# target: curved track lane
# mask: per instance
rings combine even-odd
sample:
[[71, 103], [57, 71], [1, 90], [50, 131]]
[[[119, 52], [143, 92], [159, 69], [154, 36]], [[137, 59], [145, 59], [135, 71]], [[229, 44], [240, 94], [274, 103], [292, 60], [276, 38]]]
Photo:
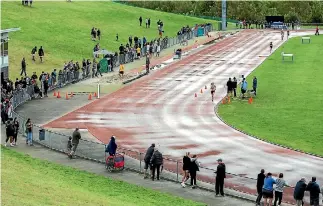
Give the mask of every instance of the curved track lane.
[[[239, 77], [243, 74], [247, 75], [265, 59], [258, 56], [269, 54], [268, 45], [271, 40], [276, 48], [283, 43], [280, 39], [280, 33], [275, 32], [263, 33], [251, 31], [243, 31], [214, 45], [207, 47], [194, 55], [177, 62], [164, 69], [155, 72], [112, 94], [95, 101], [44, 126], [58, 128], [86, 128], [96, 137], [103, 142], [108, 142], [111, 134], [117, 135], [119, 144], [130, 149], [144, 151], [152, 143], [157, 143], [164, 154], [175, 159], [179, 159], [188, 151], [199, 156], [199, 159], [204, 167], [216, 169], [216, 159], [221, 158], [226, 162], [228, 172], [240, 175], [238, 176], [229, 176], [226, 180], [227, 187], [249, 193], [255, 193], [255, 181], [244, 177], [256, 178], [257, 174], [262, 168], [275, 174], [283, 172], [288, 183], [294, 185], [302, 176], [309, 178], [316, 175], [323, 182], [323, 159], [304, 154], [286, 149], [260, 141], [239, 132], [227, 126], [217, 118], [214, 112], [215, 103], [211, 102], [210, 90], [203, 88], [209, 86], [211, 82], [215, 82], [217, 89], [215, 96], [215, 102], [221, 101], [226, 92], [224, 86], [229, 77]], [[213, 181], [212, 172], [202, 169], [199, 175], [203, 181]], [[284, 199], [289, 202], [293, 201], [291, 189], [286, 189]], [[170, 170], [174, 169], [174, 165], [168, 162], [167, 166]]]

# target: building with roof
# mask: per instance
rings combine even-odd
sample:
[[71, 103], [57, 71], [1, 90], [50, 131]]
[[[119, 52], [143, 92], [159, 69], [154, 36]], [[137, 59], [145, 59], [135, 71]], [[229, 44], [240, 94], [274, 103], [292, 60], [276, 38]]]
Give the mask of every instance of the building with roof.
[[0, 58], [1, 70], [1, 81], [2, 81], [9, 78], [9, 53], [8, 51], [9, 47], [8, 43], [9, 39], [9, 34], [10, 32], [14, 32], [20, 30], [20, 28], [13, 28], [9, 29], [1, 30], [1, 54]]

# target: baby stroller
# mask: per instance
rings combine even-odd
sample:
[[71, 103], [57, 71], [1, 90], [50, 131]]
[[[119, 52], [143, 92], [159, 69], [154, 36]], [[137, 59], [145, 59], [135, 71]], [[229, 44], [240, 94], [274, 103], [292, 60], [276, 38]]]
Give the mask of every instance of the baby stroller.
[[119, 153], [117, 153], [113, 156], [109, 155], [109, 153], [105, 152], [105, 165], [106, 169], [110, 172], [115, 171], [122, 171], [124, 168], [124, 155]]

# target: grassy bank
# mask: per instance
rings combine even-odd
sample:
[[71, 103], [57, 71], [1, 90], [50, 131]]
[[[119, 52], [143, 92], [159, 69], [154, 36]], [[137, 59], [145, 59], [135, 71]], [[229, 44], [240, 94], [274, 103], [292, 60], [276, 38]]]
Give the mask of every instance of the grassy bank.
[[35, 159], [9, 149], [1, 147], [2, 151], [1, 155], [2, 167], [1, 181], [2, 187], [2, 205], [23, 205], [27, 206], [42, 205], [112, 205], [125, 205], [129, 206], [134, 205], [142, 206], [149, 205], [177, 205], [175, 206], [204, 205], [198, 203], [148, 189], [123, 182], [114, 180], [86, 172], [80, 171], [72, 168], [51, 163], [46, 161]]
[[[221, 105], [219, 108], [219, 113], [224, 120], [240, 129], [264, 139], [294, 148], [321, 155], [323, 155], [323, 88], [321, 85], [321, 78], [323, 75], [323, 51], [322, 47], [323, 43], [323, 36], [311, 36], [311, 44], [301, 44], [300, 37], [291, 39], [280, 48], [261, 65], [247, 78], [249, 85], [249, 89], [251, 89], [253, 76], [257, 76], [258, 80], [258, 94], [252, 105], [244, 101], [233, 101], [231, 105]], [[286, 53], [293, 53], [295, 59], [293, 63], [289, 62], [282, 62], [281, 55], [282, 50]]]
[[[188, 25], [192, 26], [201, 23], [210, 22], [216, 25], [216, 21], [209, 21], [202, 19], [191, 17], [133, 7], [111, 2], [34, 2], [33, 8], [22, 6], [20, 1], [15, 2], [2, 2], [1, 25], [2, 28], [20, 27], [21, 31], [15, 32], [10, 34], [9, 54], [10, 56], [10, 77], [13, 78], [19, 76], [20, 66], [22, 57], [26, 57], [27, 61], [27, 72], [37, 71], [38, 73], [42, 71], [52, 71], [53, 68], [62, 68], [63, 64], [71, 59], [80, 61], [84, 58], [92, 58], [92, 52], [96, 42], [91, 40], [90, 33], [92, 27], [100, 28], [102, 36], [100, 43], [100, 47], [112, 51], [117, 51], [121, 43], [126, 43], [130, 35], [142, 38], [144, 36], [149, 40], [158, 37], [157, 22], [160, 18], [164, 23], [164, 36], [174, 37], [181, 27]], [[30, 55], [31, 51], [34, 46], [38, 47], [43, 46], [45, 53], [45, 62], [41, 64], [38, 58], [36, 63], [32, 63]], [[143, 26], [139, 26], [139, 20], [140, 15], [144, 19], [151, 17], [151, 28], [147, 29]], [[119, 36], [119, 41], [115, 41], [117, 32]]]

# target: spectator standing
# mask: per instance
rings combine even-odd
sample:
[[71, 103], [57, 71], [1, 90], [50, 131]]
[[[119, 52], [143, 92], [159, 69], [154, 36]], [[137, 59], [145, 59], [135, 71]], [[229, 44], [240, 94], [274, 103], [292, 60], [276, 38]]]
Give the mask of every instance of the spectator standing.
[[254, 76], [253, 81], [253, 88], [254, 94], [256, 97], [257, 85], [257, 80], [256, 76]]
[[142, 26], [142, 16], [140, 16], [139, 19], [140, 26]]
[[28, 118], [26, 123], [25, 124], [27, 136], [26, 143], [27, 144], [30, 146], [34, 145], [33, 144], [33, 126], [30, 118]]
[[305, 190], [310, 192], [310, 205], [313, 206], [319, 206], [320, 187], [319, 186], [317, 182], [316, 181], [316, 177], [312, 177], [312, 181], [310, 181], [306, 188], [307, 189]]
[[16, 145], [17, 145], [17, 138], [19, 130], [20, 124], [19, 126], [19, 121], [18, 123], [17, 118], [14, 118], [13, 124], [14, 128], [14, 129], [13, 144]]
[[148, 19], [146, 18], [145, 22], [146, 24], [146, 28], [148, 28]]
[[154, 143], [147, 149], [144, 159], [145, 164], [144, 168], [145, 172], [144, 170], [144, 179], [148, 178], [148, 175], [147, 172], [149, 166], [151, 171], [152, 168], [150, 166], [150, 161], [154, 152], [155, 145]]
[[316, 29], [315, 35], [319, 35], [319, 28], [317, 24]]
[[236, 77], [234, 77], [233, 80], [232, 84], [233, 88], [234, 97], [236, 97], [237, 81]]
[[81, 135], [79, 131], [79, 128], [76, 128], [72, 135], [72, 150], [68, 155], [71, 160], [72, 158], [75, 153], [79, 143], [80, 138], [81, 140]]
[[116, 41], [118, 41], [119, 37], [117, 32], [116, 37]]
[[150, 66], [150, 58], [148, 53], [147, 52], [146, 59], [146, 74], [149, 74]]
[[54, 87], [57, 81], [57, 72], [55, 68], [51, 74], [52, 80], [52, 84]]
[[183, 176], [181, 186], [184, 187], [185, 187], [185, 183], [189, 178], [189, 173], [191, 161], [190, 156], [189, 158], [190, 153], [188, 151], [183, 158]]
[[241, 84], [241, 88], [242, 98], [246, 97], [245, 96], [246, 90], [247, 92], [248, 84], [247, 82], [244, 77], [243, 80]]
[[98, 40], [101, 40], [101, 32], [99, 28], [98, 27], [97, 34]]
[[160, 170], [161, 172], [161, 167], [163, 164], [163, 158], [162, 153], [159, 152], [158, 148], [155, 147], [154, 150], [153, 154], [151, 158], [150, 163], [152, 166], [152, 179], [154, 182], [155, 176], [155, 172], [157, 169], [157, 180], [159, 180]]
[[27, 76], [26, 71], [26, 62], [24, 56], [21, 63], [21, 71], [20, 75], [21, 77], [24, 73], [25, 76]]
[[228, 80], [226, 85], [227, 87], [227, 94], [228, 96], [232, 96], [233, 87], [233, 83], [230, 77], [229, 80]]
[[225, 165], [222, 160], [223, 159], [219, 159], [217, 160], [218, 162], [217, 171], [215, 172], [216, 174], [216, 196], [219, 196], [220, 193], [222, 197], [224, 196], [224, 192], [223, 190], [224, 184], [224, 180], [226, 177], [226, 169]]
[[[264, 206], [272, 206], [273, 192], [273, 185], [277, 182], [272, 178], [272, 174], [269, 172], [266, 176], [264, 181], [264, 185], [262, 190], [264, 201]], [[268, 203], [267, 201], [268, 199]]]
[[156, 52], [157, 55], [155, 56], [159, 57], [161, 48], [160, 47], [160, 43], [158, 43], [157, 46], [157, 54]]
[[36, 46], [32, 49], [31, 53], [32, 57], [32, 61], [36, 61], [35, 58], [35, 56], [37, 51], [37, 47]]
[[14, 146], [13, 143], [14, 130], [14, 126], [11, 118], [9, 118], [6, 123], [6, 138], [4, 147], [5, 146], [6, 148], [8, 141], [10, 142], [10, 146]]
[[133, 41], [132, 36], [129, 36], [129, 43], [130, 47], [132, 47], [132, 43]]
[[265, 171], [264, 169], [261, 169], [261, 171], [258, 175], [257, 180], [257, 191], [258, 195], [256, 201], [256, 205], [259, 206], [260, 204], [261, 199], [263, 194], [262, 193], [262, 189], [264, 184], [265, 174], [264, 175]]
[[44, 52], [43, 48], [41, 47], [43, 46], [41, 46], [38, 51], [38, 54], [40, 58], [41, 62], [43, 62]]
[[276, 183], [275, 194], [274, 206], [276, 206], [277, 205], [277, 201], [278, 201], [278, 206], [280, 206], [282, 201], [283, 194], [283, 190], [285, 186], [288, 186], [283, 178], [283, 173], [280, 173], [279, 176], [280, 177], [276, 179]]
[[196, 179], [197, 171], [199, 171], [199, 166], [200, 168], [199, 162], [197, 160], [197, 156], [195, 155], [193, 155], [191, 159], [190, 168], [189, 166], [189, 171], [191, 179], [191, 184], [190, 184], [193, 190], [194, 188], [195, 190], [196, 184]]
[[304, 195], [306, 188], [307, 187], [305, 178], [300, 178], [302, 179], [298, 181], [295, 187], [294, 192], [294, 199], [296, 200], [296, 204], [297, 206], [301, 206], [303, 205], [303, 201]]
[[115, 136], [112, 136], [109, 143], [107, 147], [107, 152], [108, 152], [110, 156], [115, 156], [117, 148], [117, 145], [115, 141]]
[[150, 28], [151, 21], [149, 17], [148, 20], [148, 28]]

